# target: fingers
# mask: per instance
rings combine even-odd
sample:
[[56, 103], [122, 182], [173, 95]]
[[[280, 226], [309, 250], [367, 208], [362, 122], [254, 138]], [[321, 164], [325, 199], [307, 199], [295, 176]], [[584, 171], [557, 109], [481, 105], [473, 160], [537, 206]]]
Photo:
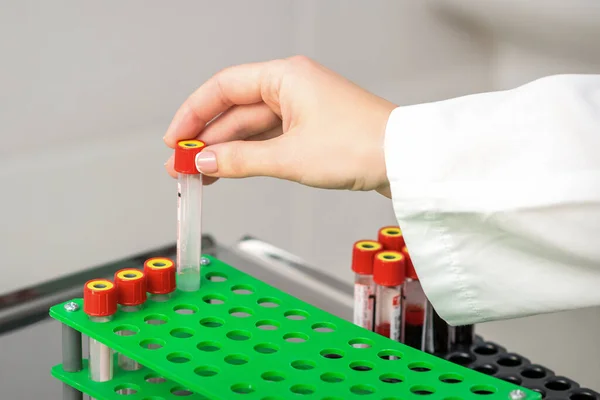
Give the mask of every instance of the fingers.
[[206, 82], [189, 97], [176, 113], [167, 131], [164, 140], [167, 145], [173, 148], [177, 141], [196, 137], [203, 128], [213, 119], [235, 105], [245, 105], [263, 102], [269, 105], [275, 114], [280, 114], [276, 100], [282, 74], [282, 66], [283, 60], [275, 60], [266, 62], [240, 65], [228, 68], [215, 75]]
[[229, 141], [242, 140], [269, 130], [281, 125], [281, 121], [277, 115], [264, 103], [256, 103], [251, 105], [235, 106], [231, 108], [207, 125], [199, 137], [209, 145]]
[[299, 172], [290, 155], [293, 154], [293, 145], [286, 136], [280, 136], [276, 138], [264, 141], [236, 141], [217, 144], [206, 148], [196, 157], [196, 165], [199, 171], [206, 175], [224, 178], [240, 178], [260, 176], [266, 176], [289, 180], [296, 180]]

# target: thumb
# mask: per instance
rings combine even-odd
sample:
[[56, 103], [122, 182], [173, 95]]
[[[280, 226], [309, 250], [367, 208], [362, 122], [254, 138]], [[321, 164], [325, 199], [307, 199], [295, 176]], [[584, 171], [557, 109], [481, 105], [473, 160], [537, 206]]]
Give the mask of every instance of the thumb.
[[286, 151], [281, 137], [263, 141], [231, 141], [208, 146], [196, 156], [196, 167], [204, 175], [222, 178], [241, 178], [257, 176], [265, 176], [289, 179], [289, 170], [295, 169], [291, 163], [281, 161], [286, 159]]

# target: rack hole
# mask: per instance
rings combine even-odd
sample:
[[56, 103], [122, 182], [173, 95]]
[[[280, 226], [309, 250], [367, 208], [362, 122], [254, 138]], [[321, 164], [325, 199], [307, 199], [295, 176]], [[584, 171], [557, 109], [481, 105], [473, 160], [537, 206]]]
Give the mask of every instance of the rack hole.
[[544, 399], [546, 396], [546, 392], [544, 390], [537, 388], [536, 388], [532, 389], [532, 390], [541, 394], [541, 398]]
[[404, 355], [400, 352], [395, 350], [388, 349], [390, 350], [383, 350], [377, 353], [378, 357], [384, 360], [397, 360], [401, 359]]
[[249, 359], [246, 355], [240, 354], [233, 354], [225, 357], [223, 360], [229, 364], [234, 365], [243, 365], [247, 363], [248, 363]]
[[182, 352], [174, 352], [176, 353], [171, 353], [167, 356], [167, 360], [173, 363], [181, 364], [189, 362], [191, 360], [191, 356], [189, 354]]
[[320, 378], [322, 381], [330, 383], [337, 383], [341, 382], [345, 380], [345, 376], [343, 374], [337, 373], [329, 372], [321, 375]]
[[217, 294], [209, 294], [204, 296], [203, 296], [202, 300], [206, 303], [208, 304], [215, 305], [219, 305], [225, 303], [226, 299], [224, 296]]
[[166, 379], [163, 377], [157, 374], [149, 374], [144, 377], [144, 380], [149, 383], [157, 384], [166, 382]]
[[488, 355], [486, 356], [493, 355], [499, 352], [497, 346], [487, 343], [489, 344], [485, 344], [477, 346], [472, 350], [477, 354], [482, 355]]
[[135, 335], [139, 332], [139, 328], [133, 325], [121, 325], [113, 329], [114, 333], [120, 336], [131, 336]]
[[454, 384], [462, 382], [465, 379], [461, 376], [456, 374], [444, 374], [439, 377], [439, 380], [444, 383], [450, 384]]
[[546, 371], [544, 368], [537, 366], [528, 366], [522, 371], [521, 372], [521, 376], [531, 379], [541, 379], [545, 377], [546, 377]]
[[351, 369], [357, 371], [361, 371], [361, 372], [365, 371], [369, 371], [373, 369], [373, 364], [369, 362], [365, 361], [358, 361], [350, 363], [350, 367]]
[[183, 338], [188, 338], [192, 337], [195, 333], [192, 329], [186, 328], [177, 328], [170, 331], [170, 335], [176, 338], [185, 339]]
[[226, 274], [219, 272], [209, 272], [206, 276], [207, 279], [212, 282], [222, 282], [227, 281], [228, 278]]
[[235, 330], [227, 333], [227, 337], [232, 340], [241, 341], [250, 340], [251, 336], [250, 332], [242, 330]]
[[320, 352], [320, 355], [324, 357], [325, 358], [334, 359], [338, 359], [343, 358], [344, 354], [345, 353], [341, 350], [337, 349], [325, 349]]
[[211, 377], [218, 374], [219, 370], [215, 367], [211, 366], [200, 366], [194, 369], [194, 373], [202, 377]]
[[507, 355], [498, 359], [497, 364], [507, 367], [514, 367], [518, 366], [522, 364], [522, 359], [519, 357], [515, 355]]
[[221, 319], [213, 317], [209, 317], [201, 320], [200, 319], [200, 324], [205, 327], [210, 328], [215, 328], [220, 327], [224, 325], [224, 321]]
[[222, 347], [220, 343], [213, 341], [206, 341], [198, 343], [197, 347], [200, 351], [209, 352], [214, 352], [220, 350]]
[[132, 395], [136, 394], [139, 390], [139, 387], [135, 385], [131, 384], [122, 384], [117, 386], [116, 386], [114, 390], [116, 394], [123, 395]]
[[296, 310], [290, 310], [284, 313], [284, 315], [287, 319], [294, 320], [304, 320], [309, 317], [309, 314], [305, 311], [298, 309], [294, 309]]
[[589, 391], [585, 390], [580, 390], [574, 392], [570, 395], [569, 400], [597, 400], [598, 398], [596, 395]]
[[520, 385], [522, 381], [520, 377], [509, 375], [507, 376], [497, 376], [497, 378], [507, 382], [515, 384]]
[[301, 370], [310, 370], [315, 368], [317, 364], [312, 361], [308, 360], [296, 360], [291, 363], [291, 365], [294, 369]]
[[144, 318], [144, 322], [151, 325], [161, 325], [167, 323], [169, 319], [166, 315], [158, 314], [152, 314], [154, 315], [149, 315]]
[[242, 394], [249, 394], [254, 392], [255, 391], [251, 384], [247, 383], [239, 383], [231, 386], [231, 390], [235, 393]]
[[379, 377], [380, 381], [384, 382], [385, 383], [389, 383], [393, 384], [400, 383], [404, 381], [404, 377], [398, 374], [392, 373], [386, 373], [388, 374], [384, 374]]
[[293, 332], [295, 333], [288, 333], [283, 336], [283, 339], [288, 342], [295, 343], [301, 343], [307, 341], [309, 338], [309, 336], [303, 333], [297, 332]]
[[489, 364], [485, 364], [477, 366], [476, 366], [472, 368], [474, 370], [478, 372], [480, 372], [487, 375], [493, 375], [497, 373], [498, 369], [495, 365]]
[[252, 286], [243, 284], [238, 284], [240, 285], [234, 285], [231, 289], [232, 292], [236, 294], [243, 295], [248, 295], [253, 294], [255, 290]]
[[432, 387], [428, 386], [418, 385], [419, 386], [414, 386], [410, 388], [411, 392], [417, 395], [430, 395], [434, 393], [435, 393], [435, 389]]
[[229, 310], [229, 314], [233, 316], [233, 317], [242, 318], [246, 318], [252, 316], [253, 312], [250, 308], [242, 307], [236, 307]]
[[467, 353], [453, 353], [447, 358], [451, 362], [462, 366], [466, 366], [470, 364], [475, 361], [475, 357]]
[[357, 395], [370, 395], [374, 393], [375, 393], [375, 388], [369, 385], [366, 385], [362, 384], [360, 385], [355, 385], [350, 388], [351, 392]]
[[262, 330], [277, 330], [280, 326], [279, 322], [272, 320], [260, 320], [262, 321], [258, 321], [255, 325], [256, 327]]
[[422, 362], [418, 362], [416, 363], [412, 363], [408, 365], [408, 368], [413, 371], [418, 372], [430, 372], [433, 367], [429, 364]]
[[156, 350], [161, 348], [164, 347], [165, 343], [166, 343], [164, 340], [160, 339], [145, 339], [140, 342], [140, 346], [145, 349], [152, 350]]
[[176, 313], [185, 315], [194, 314], [198, 312], [198, 308], [196, 306], [188, 304], [182, 304], [174, 307], [173, 309]]
[[491, 395], [495, 393], [496, 392], [496, 388], [492, 386], [486, 385], [477, 385], [475, 386], [474, 386], [470, 389], [472, 393], [479, 395]]
[[299, 384], [297, 385], [293, 385], [290, 389], [293, 393], [301, 395], [309, 395], [313, 394], [316, 390], [314, 386], [303, 384]]
[[565, 391], [570, 389], [571, 388], [571, 384], [566, 380], [561, 378], [555, 378], [551, 379], [545, 383], [545, 387], [548, 389], [556, 391]]
[[254, 350], [259, 353], [264, 354], [271, 354], [275, 353], [279, 350], [278, 346], [272, 343], [262, 343], [254, 346]]
[[311, 328], [316, 332], [327, 333], [335, 331], [336, 327], [335, 325], [327, 322], [323, 322], [319, 323], [313, 324]]
[[267, 298], [260, 298], [257, 302], [260, 306], [268, 308], [275, 308], [280, 306], [280, 300], [275, 298], [269, 297], [265, 297]]
[[181, 387], [176, 387], [171, 390], [171, 394], [182, 397], [186, 396], [190, 396], [194, 393], [185, 388]]
[[347, 343], [354, 348], [368, 348], [372, 347], [373, 343], [371, 340], [364, 338], [356, 338], [351, 340]]
[[279, 382], [285, 380], [285, 376], [283, 373], [276, 371], [269, 371], [262, 374], [261, 377], [264, 380], [272, 382]]

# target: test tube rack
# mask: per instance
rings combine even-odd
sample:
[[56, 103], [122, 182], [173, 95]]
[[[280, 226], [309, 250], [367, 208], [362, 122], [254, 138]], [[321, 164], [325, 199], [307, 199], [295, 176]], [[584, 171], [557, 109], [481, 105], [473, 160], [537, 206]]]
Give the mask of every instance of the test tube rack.
[[[273, 400], [301, 397], [328, 400], [362, 398], [392, 399], [431, 398], [452, 400], [487, 399], [538, 400], [542, 396], [536, 392], [412, 348], [362, 328], [289, 295], [230, 266], [213, 257], [205, 256], [206, 266], [202, 267], [201, 288], [195, 292], [174, 291], [168, 301], [158, 302], [147, 300], [140, 311], [132, 312], [117, 311], [112, 320], [101, 323], [93, 322], [83, 311], [83, 299], [76, 299], [52, 306], [50, 316], [63, 324], [63, 363], [52, 367], [51, 374], [63, 383], [65, 399], [76, 399], [84, 393], [98, 400], [120, 399], [161, 400], [184, 398], [195, 399], [227, 399], [238, 398]], [[82, 334], [92, 338], [142, 365], [141, 370], [123, 371], [115, 364], [113, 378], [102, 383], [90, 380], [87, 360], [82, 357]]]

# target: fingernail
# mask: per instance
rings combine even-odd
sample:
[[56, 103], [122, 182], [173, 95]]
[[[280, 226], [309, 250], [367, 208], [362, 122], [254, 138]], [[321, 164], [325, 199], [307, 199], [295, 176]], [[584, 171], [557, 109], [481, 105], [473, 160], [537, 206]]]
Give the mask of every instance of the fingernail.
[[213, 174], [217, 172], [218, 168], [217, 163], [216, 156], [213, 152], [209, 151], [202, 151], [197, 154], [195, 160], [196, 164], [196, 168], [202, 173], [207, 174]]

